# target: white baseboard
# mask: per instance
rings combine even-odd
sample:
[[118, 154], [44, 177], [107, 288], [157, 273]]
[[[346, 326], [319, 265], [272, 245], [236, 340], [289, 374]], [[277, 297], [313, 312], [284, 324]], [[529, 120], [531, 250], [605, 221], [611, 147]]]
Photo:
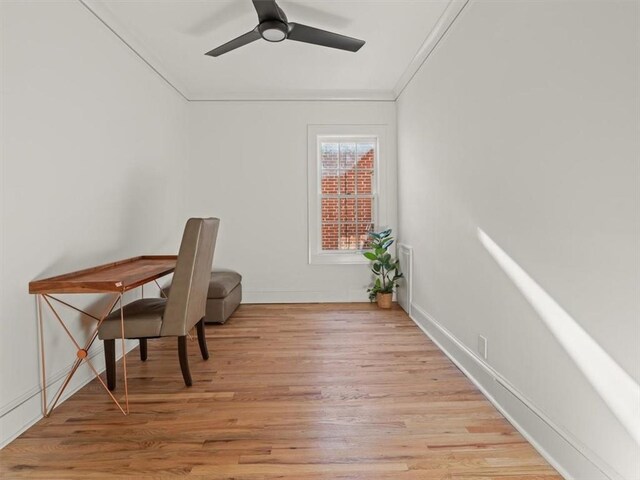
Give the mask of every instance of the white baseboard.
[[566, 480], [623, 480], [622, 476], [569, 433], [554, 422], [529, 399], [516, 389], [513, 385], [479, 357], [420, 307], [412, 303], [410, 316], [415, 323], [452, 361], [479, 389], [505, 417]]
[[[42, 403], [42, 389], [40, 383], [28, 391], [11, 401], [0, 407], [0, 449], [5, 447], [25, 431], [43, 418]], [[75, 374], [58, 402], [58, 406], [96, 377], [87, 364], [83, 362]], [[65, 368], [48, 376], [47, 389], [48, 402], [50, 403], [65, 379], [72, 366], [72, 363]], [[102, 346], [91, 349], [90, 359], [98, 372], [102, 373], [105, 369]], [[127, 346], [127, 353], [136, 348], [138, 342], [130, 341]], [[112, 401], [105, 392], [105, 402]], [[117, 350], [117, 360], [123, 356]]]

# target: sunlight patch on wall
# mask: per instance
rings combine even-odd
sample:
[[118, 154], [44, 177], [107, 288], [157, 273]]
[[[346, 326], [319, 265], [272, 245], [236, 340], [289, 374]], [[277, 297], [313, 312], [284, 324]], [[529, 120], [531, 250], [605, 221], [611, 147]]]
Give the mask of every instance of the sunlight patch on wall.
[[526, 299], [540, 316], [546, 325], [621, 423], [640, 446], [640, 386], [558, 303], [479, 227], [477, 231], [479, 240], [498, 264], [514, 283]]

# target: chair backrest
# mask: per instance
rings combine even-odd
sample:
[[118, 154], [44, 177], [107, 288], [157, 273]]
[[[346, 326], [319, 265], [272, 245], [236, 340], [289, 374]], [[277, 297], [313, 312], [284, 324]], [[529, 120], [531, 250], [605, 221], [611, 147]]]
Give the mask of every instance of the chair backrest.
[[178, 255], [176, 266], [163, 318], [161, 336], [184, 336], [199, 321], [204, 317], [214, 251], [220, 219], [214, 218], [192, 218], [187, 221]]

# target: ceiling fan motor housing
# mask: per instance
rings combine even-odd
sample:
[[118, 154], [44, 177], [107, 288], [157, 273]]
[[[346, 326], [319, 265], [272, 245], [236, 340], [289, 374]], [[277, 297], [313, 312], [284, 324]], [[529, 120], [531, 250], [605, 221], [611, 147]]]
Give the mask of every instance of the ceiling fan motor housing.
[[289, 29], [287, 24], [277, 20], [269, 20], [263, 22], [259, 24], [258, 29], [262, 37], [266, 40], [272, 42], [279, 42], [285, 40], [287, 37]]

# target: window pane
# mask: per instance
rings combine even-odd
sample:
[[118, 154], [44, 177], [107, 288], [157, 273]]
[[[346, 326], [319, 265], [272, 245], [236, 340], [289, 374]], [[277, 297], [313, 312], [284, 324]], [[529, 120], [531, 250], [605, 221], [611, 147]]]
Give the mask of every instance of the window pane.
[[340, 170], [339, 187], [340, 185], [340, 193], [344, 195], [354, 195], [356, 192], [356, 170]]
[[356, 234], [358, 238], [360, 245], [360, 249], [366, 249], [370, 248], [369, 243], [370, 239], [367, 233], [374, 230], [373, 223], [364, 223], [362, 224], [358, 224], [356, 228]]
[[357, 146], [357, 164], [359, 169], [374, 169], [374, 161], [375, 143], [359, 143]]
[[339, 224], [322, 224], [322, 250], [338, 250], [338, 246]]
[[355, 198], [340, 198], [340, 221], [343, 223], [356, 223], [356, 202]]
[[334, 170], [338, 168], [339, 148], [339, 143], [321, 143], [321, 164], [323, 169], [334, 169]]
[[340, 224], [340, 238], [339, 249], [344, 250], [356, 250], [360, 249], [360, 242], [356, 232], [356, 224], [351, 223], [347, 224]]
[[339, 219], [338, 202], [340, 201], [336, 198], [322, 198], [321, 203], [321, 207], [322, 211], [321, 214], [323, 223], [337, 223]]
[[373, 191], [373, 171], [362, 170], [358, 169], [356, 172], [356, 177], [355, 181], [357, 193], [360, 194], [371, 194]]
[[321, 186], [321, 194], [326, 195], [336, 195], [340, 192], [339, 187], [339, 179], [337, 170], [326, 170], [322, 169]]
[[339, 160], [340, 161], [339, 168], [346, 171], [351, 170], [355, 167], [356, 161], [356, 143], [340, 143], [339, 148], [340, 155]]
[[358, 197], [357, 204], [357, 221], [363, 223], [369, 224], [373, 222], [373, 198]]

